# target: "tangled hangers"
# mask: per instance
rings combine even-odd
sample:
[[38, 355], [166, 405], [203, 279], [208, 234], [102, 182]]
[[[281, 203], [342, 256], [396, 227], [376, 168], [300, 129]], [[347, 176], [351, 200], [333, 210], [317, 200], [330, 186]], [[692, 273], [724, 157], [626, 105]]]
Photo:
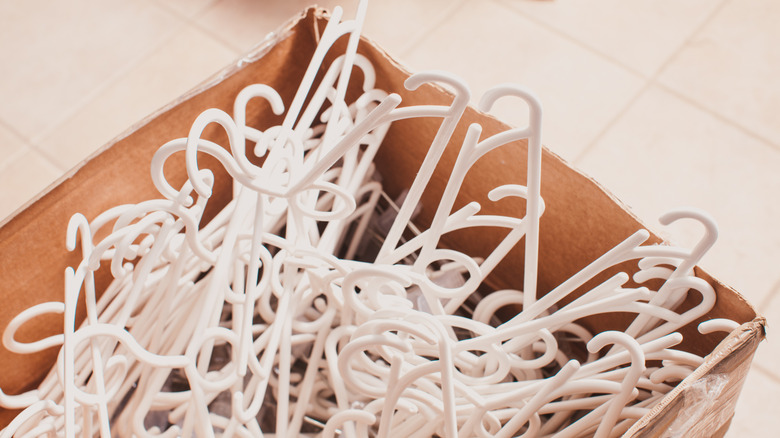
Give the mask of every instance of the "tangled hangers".
[[[110, 209], [91, 221], [75, 215], [67, 233], [70, 250], [81, 240], [82, 263], [67, 272], [65, 303], [45, 303], [18, 314], [2, 336], [7, 349], [24, 354], [63, 344], [56, 366], [37, 390], [20, 395], [0, 395], [0, 406], [26, 408], [0, 436], [110, 436], [111, 428], [140, 436], [273, 436], [310, 435], [358, 437], [377, 436], [607, 436], [620, 434], [703, 361], [700, 357], [673, 348], [683, 340], [676, 330], [706, 314], [716, 299], [710, 285], [692, 276], [692, 268], [715, 238], [714, 223], [703, 213], [683, 210], [661, 219], [664, 223], [688, 217], [705, 224], [705, 236], [693, 251], [644, 243], [650, 235], [641, 230], [543, 297], [536, 294], [538, 223], [544, 208], [539, 189], [541, 107], [531, 94], [517, 86], [496, 86], [478, 105], [486, 111], [502, 96], [520, 97], [531, 108], [528, 126], [482, 138], [479, 124], [470, 125], [442, 197], [428, 228], [405, 240], [402, 236], [471, 97], [467, 87], [454, 76], [435, 71], [412, 75], [404, 84], [411, 92], [426, 83], [441, 83], [455, 91], [451, 105], [400, 106], [400, 97], [376, 89], [372, 65], [356, 52], [365, 4], [361, 3], [356, 21], [340, 22], [341, 9], [335, 11], [288, 111], [276, 91], [262, 83], [248, 86], [237, 95], [232, 117], [221, 110], [206, 110], [194, 121], [188, 137], [165, 143], [152, 160], [152, 178], [163, 198]], [[419, 116], [442, 119], [436, 136], [372, 263], [353, 259], [369, 232], [382, 191], [372, 161], [391, 122]], [[522, 218], [480, 214], [476, 201], [451, 211], [467, 171], [491, 150], [528, 138], [528, 186], [502, 185], [488, 193], [491, 203], [508, 196], [525, 198], [528, 212]], [[477, 288], [508, 251], [524, 237], [526, 253], [523, 291], [497, 291], [475, 300]], [[484, 260], [440, 245], [442, 235], [467, 227], [500, 227], [510, 231]], [[214, 183], [214, 174], [198, 166], [198, 153], [213, 155], [234, 181], [232, 201], [207, 224], [200, 223]], [[26, 344], [14, 337], [24, 323], [44, 313], [65, 313], [64, 333]], [[579, 322], [588, 316], [615, 312], [637, 316], [626, 332], [593, 333]], [[263, 98], [276, 114], [285, 114], [283, 124], [262, 130], [246, 124], [246, 105], [255, 98]], [[575, 298], [570, 295], [600, 272], [627, 260], [639, 261], [633, 287], [623, 272]], [[184, 152], [188, 180], [178, 190], [166, 180], [162, 169], [178, 150]], [[336, 39], [349, 33], [347, 53], [333, 62], [316, 89], [310, 93], [322, 61]], [[93, 273], [107, 260], [115, 280], [97, 301]], [[363, 70], [362, 95], [348, 104], [344, 99], [353, 66]], [[200, 137], [206, 126], [217, 122], [227, 133], [228, 144], [222, 146]], [[87, 320], [75, 329], [75, 304], [82, 290], [87, 301]], [[677, 307], [691, 292], [702, 297], [700, 303], [678, 314]], [[716, 321], [701, 326], [702, 332], [733, 329], [734, 322]], [[508, 306], [524, 310], [501, 324], [500, 310]], [[264, 158], [263, 165], [251, 164], [249, 153]], [[651, 280], [663, 282], [661, 288], [650, 288]]]

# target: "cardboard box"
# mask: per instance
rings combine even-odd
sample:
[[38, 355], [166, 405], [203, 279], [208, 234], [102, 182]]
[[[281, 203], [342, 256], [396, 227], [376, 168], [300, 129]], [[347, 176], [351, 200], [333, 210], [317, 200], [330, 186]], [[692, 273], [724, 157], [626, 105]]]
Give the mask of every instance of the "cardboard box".
[[[35, 202], [2, 225], [0, 235], [0, 331], [19, 311], [41, 302], [63, 300], [64, 267], [77, 265], [81, 255], [66, 251], [64, 235], [70, 216], [80, 211], [89, 219], [111, 206], [159, 197], [148, 174], [152, 154], [167, 140], [186, 136], [193, 120], [205, 109], [215, 107], [230, 112], [235, 95], [250, 83], [269, 83], [289, 103], [307, 66], [328, 16], [320, 9], [308, 9], [238, 63], [125, 132], [68, 175]], [[670, 430], [685, 431], [681, 436], [724, 436], [756, 347], [764, 336], [765, 320], [736, 292], [697, 267], [694, 273], [712, 285], [719, 299], [707, 318], [731, 318], [743, 325], [724, 339], [722, 335], [699, 335], [693, 324], [683, 329], [685, 350], [708, 356], [706, 362], [625, 434], [634, 437], [667, 436]], [[550, 290], [635, 231], [645, 227], [602, 187], [546, 149], [543, 156], [542, 195], [547, 206], [541, 221], [538, 285], [541, 293]], [[393, 124], [375, 162], [391, 197], [409, 186], [441, 121], [434, 119], [412, 119]], [[492, 152], [471, 170], [459, 197], [459, 206], [472, 199], [482, 202], [483, 212], [522, 215], [523, 204], [485, 202], [487, 191], [500, 184], [525, 183], [526, 145], [522, 142]], [[402, 86], [409, 73], [375, 44], [364, 38], [358, 51], [370, 59], [377, 71], [377, 87], [401, 95], [405, 106], [424, 103], [448, 104], [452, 97], [445, 90], [429, 85], [410, 93]], [[57, 353], [56, 348], [30, 357], [12, 354], [0, 346], [0, 388], [10, 395], [34, 388], [52, 366]], [[423, 198], [424, 208], [419, 220], [423, 225], [431, 219], [436, 200], [442, 192], [468, 123], [479, 122], [488, 136], [507, 127], [490, 116], [468, 108]], [[522, 287], [523, 250], [519, 247], [488, 277], [487, 284], [494, 289]], [[443, 243], [474, 255], [486, 254], [503, 235], [481, 231], [461, 233]], [[27, 324], [18, 338], [29, 341], [62, 332], [62, 319], [41, 318]], [[214, 162], [203, 162], [219, 176], [206, 218], [210, 217], [227, 203], [231, 194], [227, 174]], [[263, 105], [248, 107], [247, 124], [270, 126], [281, 121]], [[596, 331], [625, 328], [627, 319], [605, 315], [583, 323]], [[165, 170], [171, 182], [183, 182], [185, 169], [173, 166]], [[212, 125], [206, 136], [225, 144], [224, 133]], [[112, 280], [107, 270], [100, 270], [97, 279], [98, 289]], [[7, 424], [16, 412], [0, 410], [0, 428]], [[714, 377], [721, 379], [714, 389], [705, 385]], [[619, 267], [632, 273], [636, 264]], [[600, 280], [615, 272], [604, 272]], [[654, 243], [662, 240], [653, 234]]]

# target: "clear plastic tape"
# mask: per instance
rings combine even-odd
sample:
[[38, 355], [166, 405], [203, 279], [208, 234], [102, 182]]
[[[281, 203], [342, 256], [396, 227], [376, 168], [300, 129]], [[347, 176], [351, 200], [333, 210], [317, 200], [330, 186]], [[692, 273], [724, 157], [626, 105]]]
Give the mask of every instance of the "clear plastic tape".
[[670, 438], [680, 438], [690, 436], [714, 436], [723, 425], [732, 417], [741, 388], [741, 382], [729, 382], [734, 378], [726, 374], [715, 374], [705, 376], [689, 386], [683, 394], [683, 401], [677, 416], [662, 436]]
[[647, 438], [713, 437], [722, 436], [734, 414], [739, 395], [751, 365], [752, 359], [759, 342], [764, 339], [765, 318], [758, 317], [752, 321], [744, 324], [733, 332], [705, 359], [705, 363], [672, 391], [644, 417], [631, 427], [622, 437]]
[[752, 323], [748, 323], [736, 330], [743, 336], [729, 336], [720, 347], [729, 344], [729, 340], [733, 341], [732, 348], [724, 348], [725, 357], [719, 361], [705, 374], [689, 384], [681, 394], [681, 402], [677, 410], [677, 415], [661, 436], [665, 438], [698, 437], [716, 437], [730, 421], [734, 414], [738, 399], [750, 368], [757, 345], [763, 337], [763, 326], [749, 329]]

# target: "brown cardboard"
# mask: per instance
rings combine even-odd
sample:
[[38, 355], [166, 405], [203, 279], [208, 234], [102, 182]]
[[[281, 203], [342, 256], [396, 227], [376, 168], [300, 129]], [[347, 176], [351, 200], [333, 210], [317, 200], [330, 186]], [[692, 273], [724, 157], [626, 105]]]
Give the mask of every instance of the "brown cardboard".
[[[238, 90], [251, 83], [265, 83], [275, 87], [288, 105], [306, 67], [328, 16], [323, 10], [308, 9], [248, 57], [121, 135], [0, 228], [0, 332], [14, 316], [29, 306], [46, 301], [62, 301], [65, 266], [75, 266], [80, 255], [65, 251], [65, 230], [70, 216], [79, 211], [89, 219], [111, 206], [159, 197], [149, 178], [149, 164], [154, 151], [169, 139], [186, 136], [193, 119], [203, 110], [214, 107], [230, 111]], [[544, 294], [628, 236], [644, 226], [600, 185], [571, 167], [547, 149], [543, 154], [542, 193], [546, 206], [540, 229], [539, 290]], [[688, 412], [684, 408], [701, 387], [695, 384], [715, 375], [725, 375], [729, 380], [702, 415], [712, 427], [707, 437], [725, 433], [740, 389], [758, 343], [763, 339], [765, 322], [740, 294], [696, 267], [696, 274], [714, 286], [719, 300], [706, 318], [728, 317], [744, 324], [726, 339], [721, 335], [699, 336], [693, 324], [682, 331], [686, 338], [683, 348], [709, 357], [705, 364], [664, 399], [661, 404], [637, 423], [625, 436], [664, 436], [666, 430]], [[393, 197], [409, 185], [439, 125], [438, 119], [415, 119], [399, 122], [391, 128], [376, 160], [387, 192]], [[457, 202], [480, 201], [484, 212], [523, 216], [523, 202], [502, 201], [496, 204], [486, 200], [487, 191], [500, 184], [525, 183], [526, 143], [522, 142], [492, 152], [472, 169]], [[451, 102], [451, 96], [443, 89], [427, 85], [411, 93], [402, 86], [409, 73], [375, 44], [364, 38], [358, 50], [373, 62], [377, 73], [377, 87], [402, 95], [404, 105]], [[35, 387], [53, 363], [56, 353], [54, 349], [38, 355], [18, 356], [0, 347], [0, 388], [12, 395]], [[507, 129], [503, 122], [468, 108], [424, 196], [419, 222], [424, 226], [432, 218], [432, 206], [442, 191], [468, 123], [479, 122], [487, 135]], [[480, 230], [448, 235], [445, 244], [476, 256], [484, 255], [504, 236], [499, 230]], [[523, 248], [516, 248], [486, 281], [493, 288], [522, 288]], [[37, 339], [62, 331], [61, 319], [52, 318], [28, 324], [20, 337], [23, 341]], [[211, 215], [227, 203], [230, 193], [224, 172], [212, 163], [211, 167], [221, 180], [210, 203]], [[248, 108], [247, 122], [268, 126], [280, 122], [266, 107], [259, 105]], [[625, 328], [627, 321], [604, 315], [584, 322], [591, 328], [600, 330]], [[170, 181], [182, 182], [185, 174], [182, 167], [166, 169]], [[0, 428], [7, 424], [15, 413], [0, 410]], [[103, 269], [98, 277], [98, 287], [111, 281]], [[218, 143], [222, 135], [213, 125], [209, 135]], [[631, 274], [636, 266], [620, 266]], [[661, 242], [655, 234], [650, 239]]]

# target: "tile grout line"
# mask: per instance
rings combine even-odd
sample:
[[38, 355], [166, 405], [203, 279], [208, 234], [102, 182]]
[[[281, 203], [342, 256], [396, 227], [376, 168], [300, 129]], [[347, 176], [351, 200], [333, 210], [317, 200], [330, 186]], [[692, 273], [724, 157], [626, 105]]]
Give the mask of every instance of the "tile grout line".
[[38, 144], [41, 141], [65, 123], [104, 91], [120, 82], [122, 78], [144, 61], [148, 59], [187, 27], [191, 27], [205, 34], [204, 36], [214, 41], [235, 54], [234, 48], [226, 45], [223, 41], [215, 39], [212, 34], [203, 31], [201, 27], [196, 24], [195, 19], [220, 1], [216, 0], [205, 6], [192, 17], [186, 17], [169, 7], [164, 6], [153, 0], [149, 0], [146, 2], [161, 11], [172, 16], [178, 20], [178, 25], [157, 43], [135, 58], [126, 68], [119, 71], [108, 80], [95, 89], [77, 105], [69, 111], [48, 129], [27, 141], [28, 146], [43, 156], [45, 160], [62, 172], [66, 172], [71, 169], [63, 169], [56, 159]]
[[585, 158], [595, 147], [598, 142], [612, 129], [629, 109], [636, 103], [643, 93], [644, 93], [654, 86], [661, 86], [657, 80], [660, 75], [678, 56], [693, 39], [696, 35], [700, 33], [723, 8], [729, 0], [722, 0], [719, 4], [713, 8], [707, 16], [684, 40], [667, 58], [660, 66], [647, 80], [643, 87], [617, 115], [607, 123], [601, 131], [595, 136], [593, 140], [586, 145], [572, 161], [573, 164], [579, 165], [581, 160]]
[[222, 38], [200, 23], [194, 20], [189, 24], [191, 25], [214, 41], [228, 49], [232, 52], [238, 56], [239, 56], [247, 51]]
[[64, 168], [52, 157], [44, 150], [35, 144], [31, 144], [29, 148], [41, 155], [43, 159], [63, 174], [69, 170], [69, 169]]
[[413, 39], [406, 44], [403, 48], [398, 51], [398, 58], [407, 58], [409, 54], [412, 50], [426, 39], [443, 23], [453, 16], [459, 10], [464, 7], [468, 0], [458, 0], [453, 3], [441, 13], [437, 17], [431, 24], [423, 27], [423, 29], [415, 34]]
[[771, 139], [763, 136], [721, 114], [715, 110], [702, 104], [671, 87], [659, 81], [661, 75], [675, 60], [682, 53], [683, 49], [691, 43], [696, 35], [697, 35], [733, 0], [723, 0], [712, 10], [708, 16], [689, 36], [684, 42], [661, 66], [654, 74], [650, 80], [658, 87], [700, 110], [714, 117], [720, 121], [738, 130], [742, 133], [769, 146], [772, 149], [780, 151], [780, 145]]
[[[185, 16], [166, 5], [164, 1], [156, 0], [151, 0], [159, 7], [175, 15], [185, 23], [184, 28], [190, 27], [200, 32], [206, 37], [217, 44], [230, 51], [232, 55], [239, 56], [243, 51], [239, 48], [224, 40], [199, 23], [198, 19], [206, 14], [205, 13], [224, 1], [222, 0], [212, 0], [191, 16]], [[160, 46], [155, 48], [155, 51], [159, 49]], [[153, 50], [150, 55], [154, 53]]]
[[721, 0], [719, 4], [714, 7], [707, 16], [685, 39], [678, 47], [660, 66], [653, 74], [650, 78], [651, 81], [656, 81], [661, 74], [669, 65], [673, 63], [680, 54], [693, 40], [721, 11], [730, 0]]
[[770, 306], [775, 295], [780, 295], [780, 279], [778, 279], [771, 287], [768, 294], [767, 294], [759, 305], [763, 308], [767, 308]]
[[762, 365], [754, 362], [751, 367], [753, 369], [776, 384], [780, 385], [780, 376], [776, 375], [774, 371], [766, 368]]
[[38, 143], [44, 139], [71, 118], [103, 92], [110, 87], [118, 83], [126, 75], [135, 68], [138, 64], [147, 59], [168, 42], [182, 29], [186, 27], [188, 21], [186, 20], [151, 1], [147, 3], [173, 17], [178, 21], [177, 26], [172, 27], [157, 43], [150, 46], [148, 50], [144, 51], [135, 57], [123, 68], [119, 69], [105, 81], [85, 95], [77, 104], [72, 107], [47, 128], [38, 133], [34, 137], [27, 139], [32, 146], [38, 146]]
[[[757, 313], [762, 312], [770, 306], [774, 299], [778, 299], [776, 295], [780, 294], [780, 279], [778, 279], [771, 287], [768, 294], [762, 299], [761, 303], [758, 304]], [[754, 368], [770, 379], [780, 384], [780, 374], [775, 370], [765, 367], [763, 363], [759, 363], [754, 359], [751, 367]], [[767, 315], [762, 315], [766, 317]]]
[[570, 162], [578, 167], [579, 167], [586, 155], [594, 149], [596, 145], [619, 121], [634, 105], [641, 97], [644, 94], [651, 88], [652, 84], [651, 80], [646, 80], [643, 85], [616, 113], [603, 127], [587, 145], [579, 151], [575, 157]]
[[745, 135], [764, 144], [771, 149], [780, 152], [780, 145], [771, 139], [761, 135], [708, 107], [663, 83], [655, 81], [653, 85], [669, 93], [688, 104], [705, 113], [717, 119], [721, 122], [739, 131]]
[[6, 121], [7, 120], [0, 119], [0, 127], [2, 127], [11, 133], [15, 137], [29, 147], [29, 142], [25, 136], [19, 131], [17, 130], [15, 126]]
[[630, 66], [602, 51], [597, 47], [589, 45], [574, 37], [535, 17], [525, 13], [506, 0], [492, 0], [494, 3], [499, 5], [535, 24], [568, 41], [610, 63], [646, 80], [650, 78], [648, 75]]
[[208, 28], [202, 25], [199, 21], [206, 13], [214, 8], [224, 1], [222, 0], [213, 0], [206, 6], [196, 13], [191, 17], [184, 17], [183, 19], [191, 26], [202, 33], [207, 37], [218, 44], [231, 51], [234, 56], [241, 56], [246, 51], [234, 45], [213, 32]]
[[780, 150], [780, 145], [771, 139], [759, 134], [721, 114], [715, 110], [704, 105], [680, 92], [672, 87], [663, 83], [658, 80], [662, 73], [676, 59], [686, 46], [690, 44], [695, 36], [701, 32], [723, 9], [731, 0], [722, 0], [708, 16], [689, 36], [685, 41], [661, 66], [650, 79], [654, 85], [668, 92], [678, 98], [704, 112], [712, 116], [752, 138], [768, 145], [773, 149]]
[[[207, 4], [197, 11], [191, 16], [187, 16], [183, 15], [176, 10], [166, 5], [165, 1], [159, 0], [150, 0], [162, 9], [176, 16], [185, 23], [184, 29], [189, 26], [201, 32], [214, 41], [226, 48], [234, 52], [237, 48], [217, 37], [211, 32], [198, 23], [197, 19], [205, 15], [205, 13], [213, 8], [217, 5], [223, 2], [223, 0], [210, 0]], [[160, 46], [155, 48], [155, 51], [159, 49]]]
[[221, 2], [221, 0], [211, 0], [204, 6], [199, 10], [195, 12], [191, 17], [183, 15], [177, 10], [169, 6], [165, 1], [157, 0], [152, 0], [157, 6], [164, 10], [177, 16], [184, 21], [190, 22], [194, 20], [196, 17], [201, 16], [204, 12], [212, 7], [216, 4]]
[[593, 47], [565, 33], [545, 22], [527, 14], [513, 6], [512, 4], [507, 4], [505, 0], [492, 0], [497, 4], [545, 29], [563, 39], [577, 46], [619, 68], [642, 79], [644, 83], [642, 87], [631, 97], [603, 127], [596, 135], [570, 162], [575, 165], [579, 165], [579, 163], [603, 136], [617, 123], [624, 113], [628, 111], [642, 95], [646, 91], [650, 88], [652, 81], [652, 77], [648, 78], [647, 75], [601, 51], [597, 47]]
[[14, 161], [20, 157], [23, 156], [26, 151], [31, 149], [29, 145], [25, 144], [24, 143], [23, 147], [18, 149], [12, 153], [8, 156], [4, 163], [0, 164], [0, 173], [2, 173], [5, 169], [9, 168]]
[[[134, 58], [126, 67], [117, 71], [104, 82], [95, 88], [76, 104], [67, 111], [54, 123], [49, 125], [50, 127], [39, 132], [29, 138], [20, 132], [12, 125], [0, 119], [0, 126], [4, 127], [23, 144], [22, 148], [10, 155], [4, 164], [0, 166], [0, 171], [7, 169], [13, 161], [24, 155], [28, 151], [35, 152], [54, 169], [60, 173], [56, 178], [60, 178], [68, 172], [71, 168], [64, 168], [56, 157], [52, 156], [40, 143], [49, 135], [64, 124], [98, 96], [107, 89], [116, 84], [125, 76], [141, 63], [155, 54], [162, 47], [170, 41], [183, 30], [190, 26], [202, 32], [201, 28], [195, 25], [194, 19], [219, 2], [221, 0], [215, 0], [205, 6], [191, 18], [182, 15], [176, 11], [153, 0], [146, 0], [147, 4], [175, 18], [178, 23], [164, 37]], [[223, 41], [215, 41], [227, 49], [233, 51], [231, 47], [226, 47]], [[206, 37], [215, 40], [210, 33], [206, 33]]]
[[140, 64], [156, 54], [161, 48], [184, 30], [189, 27], [201, 33], [204, 37], [209, 39], [231, 53], [231, 55], [238, 56], [236, 50], [231, 46], [226, 45], [223, 41], [214, 38], [211, 34], [206, 32], [192, 20], [184, 17], [179, 17], [183, 23], [170, 34], [163, 38], [159, 44], [155, 45], [146, 53], [140, 56], [129, 65], [127, 69], [123, 70], [108, 81], [81, 103], [73, 110], [68, 112], [64, 117], [50, 128], [38, 135], [35, 142], [31, 140], [27, 142], [30, 148], [34, 150], [44, 157], [46, 161], [53, 165], [59, 170], [63, 172], [68, 172], [71, 168], [62, 168], [55, 157], [51, 156], [48, 151], [37, 144], [66, 123], [74, 116], [107, 89], [121, 82], [124, 77]]
[[0, 125], [20, 141], [23, 145], [20, 152], [11, 154], [10, 159], [5, 162], [0, 168], [0, 170], [3, 170], [10, 166], [11, 162], [23, 155], [25, 149], [34, 151], [40, 155], [47, 162], [60, 172], [64, 172], [68, 169], [63, 170], [50, 156], [42, 151], [40, 147], [25, 138], [23, 134], [17, 130], [14, 126], [3, 120], [0, 120]]

